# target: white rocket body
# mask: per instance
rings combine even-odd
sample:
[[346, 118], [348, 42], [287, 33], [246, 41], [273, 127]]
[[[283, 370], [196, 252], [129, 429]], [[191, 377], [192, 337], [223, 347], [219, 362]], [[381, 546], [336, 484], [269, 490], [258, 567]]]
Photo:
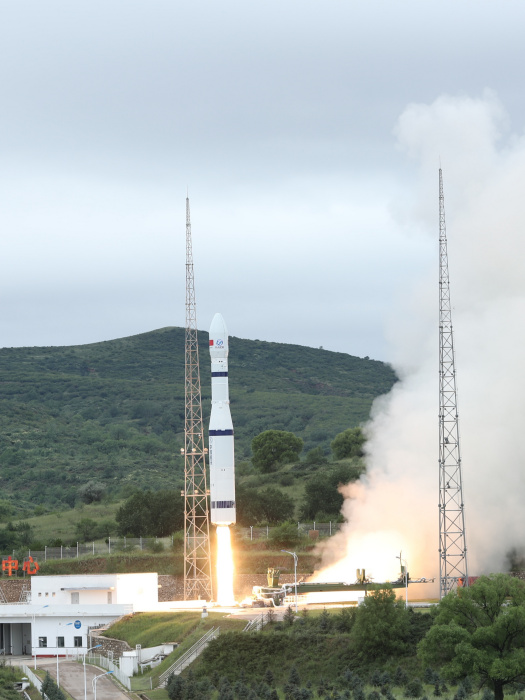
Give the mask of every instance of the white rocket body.
[[228, 335], [222, 314], [216, 313], [212, 321], [209, 334], [209, 347], [211, 359], [211, 374], [212, 402], [209, 429], [210, 498], [211, 504], [211, 523], [215, 525], [228, 525], [236, 523], [234, 456], [234, 436], [230, 408], [228, 382]]

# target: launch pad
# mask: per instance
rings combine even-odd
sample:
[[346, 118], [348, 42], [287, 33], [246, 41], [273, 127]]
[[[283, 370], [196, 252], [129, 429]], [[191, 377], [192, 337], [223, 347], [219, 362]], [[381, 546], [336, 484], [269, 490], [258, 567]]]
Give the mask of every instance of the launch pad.
[[282, 606], [286, 597], [311, 593], [358, 592], [362, 592], [366, 596], [369, 591], [388, 588], [403, 589], [412, 584], [420, 584], [433, 583], [435, 579], [422, 578], [411, 579], [409, 575], [402, 572], [399, 578], [392, 581], [376, 582], [366, 576], [364, 569], [357, 569], [356, 581], [352, 583], [342, 582], [315, 582], [299, 581], [295, 583], [278, 584], [279, 576], [279, 571], [274, 569], [268, 569], [268, 586], [253, 586], [251, 602], [252, 607]]

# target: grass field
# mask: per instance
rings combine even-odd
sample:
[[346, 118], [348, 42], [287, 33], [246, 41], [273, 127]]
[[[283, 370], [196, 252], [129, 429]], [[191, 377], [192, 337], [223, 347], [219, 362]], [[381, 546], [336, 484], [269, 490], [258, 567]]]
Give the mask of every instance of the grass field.
[[[69, 509], [57, 510], [51, 513], [34, 516], [23, 521], [30, 524], [39, 540], [50, 546], [53, 540], [60, 539], [65, 543], [76, 542], [76, 525], [81, 519], [88, 518], [98, 522], [102, 520], [114, 520], [116, 513], [123, 501], [116, 502], [103, 502], [80, 505], [75, 508]], [[13, 521], [16, 523], [21, 521]]]
[[[104, 636], [125, 641], [133, 647], [140, 643], [144, 647], [156, 646], [163, 643], [176, 642], [180, 645], [163, 660], [160, 665], [143, 673], [132, 681], [132, 688], [137, 690], [147, 688], [151, 677], [155, 685], [160, 674], [165, 671], [209, 630], [214, 627], [220, 627], [221, 632], [234, 631], [242, 631], [247, 621], [240, 619], [236, 619], [222, 613], [210, 612], [207, 618], [201, 618], [200, 612], [187, 611], [172, 613], [139, 613], [120, 620], [108, 629]], [[166, 691], [160, 691], [160, 697], [167, 698], [167, 694], [162, 695]]]

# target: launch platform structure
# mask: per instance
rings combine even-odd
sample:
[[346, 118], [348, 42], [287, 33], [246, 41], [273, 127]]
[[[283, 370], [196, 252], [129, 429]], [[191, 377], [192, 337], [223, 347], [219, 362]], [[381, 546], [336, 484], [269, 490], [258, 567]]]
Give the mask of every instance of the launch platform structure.
[[440, 276], [439, 281], [440, 299], [439, 322], [439, 515], [440, 599], [459, 585], [468, 586], [467, 554], [462, 479], [462, 470], [458, 421], [456, 377], [447, 247], [442, 170], [439, 168], [439, 264]]
[[205, 458], [207, 451], [204, 444], [197, 324], [189, 197], [186, 201], [186, 319], [185, 342], [185, 446], [183, 450], [185, 465], [184, 497], [185, 501], [184, 528], [184, 600], [202, 599], [212, 600], [212, 588], [209, 525], [208, 496]]

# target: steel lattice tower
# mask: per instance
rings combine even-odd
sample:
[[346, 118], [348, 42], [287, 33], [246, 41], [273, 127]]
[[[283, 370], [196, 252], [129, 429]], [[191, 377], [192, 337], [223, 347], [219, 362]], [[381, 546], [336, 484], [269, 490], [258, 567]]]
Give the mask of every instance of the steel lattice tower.
[[439, 516], [440, 599], [456, 587], [459, 579], [463, 579], [463, 585], [468, 585], [467, 554], [464, 511], [458, 419], [456, 379], [447, 249], [442, 171], [440, 167], [439, 172], [439, 262], [440, 276], [439, 280], [440, 296], [439, 327], [439, 394], [440, 398], [439, 415]]
[[186, 198], [186, 320], [185, 343], [185, 446], [184, 450], [185, 464], [185, 485], [184, 489], [185, 507], [184, 576], [184, 596], [185, 600], [196, 599], [212, 600], [212, 589], [207, 484], [203, 427], [196, 310], [189, 198]]

